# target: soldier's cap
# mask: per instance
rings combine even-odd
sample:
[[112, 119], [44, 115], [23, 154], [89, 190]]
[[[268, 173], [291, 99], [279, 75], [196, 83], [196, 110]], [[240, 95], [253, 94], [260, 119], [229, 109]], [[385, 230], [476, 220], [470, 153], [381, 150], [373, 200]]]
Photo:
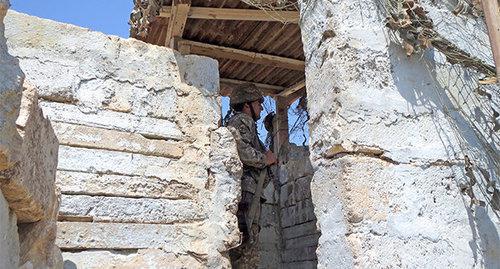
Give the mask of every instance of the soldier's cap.
[[233, 89], [230, 99], [230, 106], [243, 103], [251, 102], [259, 100], [262, 104], [264, 100], [262, 93], [261, 92], [254, 84], [250, 83], [246, 83], [238, 86]]

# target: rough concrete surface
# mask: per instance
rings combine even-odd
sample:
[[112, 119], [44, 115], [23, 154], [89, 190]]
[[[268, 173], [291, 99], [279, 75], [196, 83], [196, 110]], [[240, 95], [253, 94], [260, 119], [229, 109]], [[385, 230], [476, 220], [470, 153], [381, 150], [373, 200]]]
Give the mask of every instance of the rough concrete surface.
[[[492, 193], [483, 190], [497, 184], [498, 175], [494, 168], [498, 154], [498, 137], [494, 130], [496, 122], [493, 109], [499, 105], [494, 93], [499, 86], [479, 86], [480, 75], [469, 69], [448, 63], [443, 55], [431, 48], [422, 54], [407, 58], [403, 50], [388, 32], [385, 26], [382, 1], [308, 1], [301, 4], [302, 30], [306, 60], [306, 71], [311, 137], [311, 158], [315, 172], [311, 185], [313, 202], [321, 234], [317, 251], [319, 268], [495, 268], [500, 266], [500, 221], [492, 206]], [[451, 15], [454, 4], [447, 0], [442, 3], [422, 1], [430, 16], [438, 22], [437, 31], [474, 55], [486, 55], [485, 59], [492, 63], [482, 20]]]

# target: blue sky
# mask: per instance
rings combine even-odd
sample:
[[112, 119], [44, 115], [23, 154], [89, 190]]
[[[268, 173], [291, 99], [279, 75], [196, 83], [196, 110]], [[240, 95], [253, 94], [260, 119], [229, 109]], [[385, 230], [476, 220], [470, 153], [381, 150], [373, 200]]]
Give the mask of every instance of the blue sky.
[[[128, 22], [130, 13], [133, 7], [133, 0], [87, 0], [83, 1], [67, 0], [11, 0], [11, 8], [17, 11], [31, 15], [80, 26], [108, 34], [128, 38], [129, 34], [129, 27]], [[291, 142], [298, 144], [303, 144], [303, 137], [302, 133], [291, 134]], [[273, 102], [268, 101], [266, 105], [266, 109], [261, 117], [263, 119], [268, 112], [275, 110]], [[223, 114], [227, 113], [228, 107], [228, 98], [223, 98], [222, 106]], [[259, 123], [259, 131], [261, 139], [264, 140], [267, 134], [264, 128]], [[290, 124], [291, 126], [297, 118], [289, 113]]]
[[11, 0], [11, 8], [17, 11], [35, 16], [72, 24], [109, 34], [127, 38], [129, 35], [129, 28], [128, 24], [129, 16], [133, 6], [133, 0], [86, 0], [82, 1], [68, 0]]

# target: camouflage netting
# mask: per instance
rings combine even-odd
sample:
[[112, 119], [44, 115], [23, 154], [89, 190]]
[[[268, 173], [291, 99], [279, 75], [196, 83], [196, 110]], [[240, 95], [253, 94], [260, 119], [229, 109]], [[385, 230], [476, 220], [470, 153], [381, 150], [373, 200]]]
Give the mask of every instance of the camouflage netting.
[[146, 37], [148, 33], [150, 28], [150, 24], [154, 21], [159, 14], [161, 7], [161, 0], [134, 0], [134, 8], [130, 16], [129, 25], [131, 26], [130, 31], [130, 37]]
[[298, 5], [297, 0], [240, 0], [243, 2], [251, 6], [257, 7], [257, 8], [265, 10], [298, 10]]
[[[445, 55], [448, 61], [453, 64], [459, 64], [466, 67], [472, 68], [484, 74], [489, 78], [496, 76], [495, 67], [487, 64], [478, 58], [473, 56], [459, 48], [435, 31], [433, 22], [427, 15], [427, 11], [419, 4], [418, 0], [388, 0], [385, 5], [387, 16], [387, 22], [386, 26], [398, 33], [402, 41], [402, 44], [408, 56], [431, 47], [435, 48]], [[457, 15], [465, 12], [479, 15], [480, 11], [473, 4], [467, 5], [464, 0], [459, 2], [453, 13]]]
[[[477, 164], [475, 152], [465, 142], [461, 144], [461, 149], [464, 156], [464, 171], [469, 181], [460, 185], [463, 192], [471, 198], [471, 204], [483, 206], [487, 203], [494, 209], [500, 211], [500, 191], [498, 187], [499, 183], [497, 176], [500, 172], [500, 160], [498, 153], [500, 122], [499, 104], [496, 98], [498, 87], [494, 85], [497, 81], [495, 67], [486, 63], [478, 57], [471, 55], [471, 53], [480, 53], [479, 50], [473, 50], [469, 53], [460, 48], [436, 31], [434, 23], [419, 0], [380, 0], [380, 6], [386, 19], [386, 26], [392, 30], [396, 37], [395, 41], [400, 42], [408, 57], [415, 55], [422, 57], [424, 51], [434, 48], [443, 54], [447, 62], [472, 69], [478, 72], [455, 73], [456, 81], [474, 80], [478, 82], [475, 88], [465, 87], [466, 83], [462, 83], [463, 87], [459, 94], [463, 99], [453, 105], [442, 103], [448, 118], [453, 119], [453, 111], [457, 111], [465, 118], [484, 148], [489, 160], [489, 168], [481, 167]], [[450, 16], [462, 16], [477, 19], [484, 15], [479, 1], [458, 0], [456, 6], [450, 12]], [[477, 187], [488, 201], [479, 201], [473, 190]], [[463, 135], [457, 127], [456, 135], [462, 143]], [[436, 71], [430, 66], [426, 66], [429, 72]], [[471, 117], [470, 111], [474, 111], [475, 116]], [[460, 30], [457, 25], [457, 31], [467, 31], [464, 29]], [[490, 48], [489, 43], [483, 45]], [[454, 93], [446, 93], [452, 97]], [[477, 120], [483, 116], [484, 120]]]

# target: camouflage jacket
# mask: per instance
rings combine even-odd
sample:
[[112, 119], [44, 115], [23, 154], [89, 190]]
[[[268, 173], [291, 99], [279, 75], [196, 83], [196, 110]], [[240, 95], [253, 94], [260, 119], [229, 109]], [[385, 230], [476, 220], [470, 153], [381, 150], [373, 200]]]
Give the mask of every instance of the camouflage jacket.
[[[258, 137], [257, 128], [255, 123], [251, 116], [237, 111], [227, 122], [227, 127], [232, 127], [234, 128], [229, 128], [235, 138], [240, 159], [243, 164], [242, 191], [246, 191], [251, 193], [255, 193], [258, 177], [262, 170], [266, 168], [265, 159], [265, 155], [266, 149]], [[270, 180], [267, 178], [266, 183]]]

